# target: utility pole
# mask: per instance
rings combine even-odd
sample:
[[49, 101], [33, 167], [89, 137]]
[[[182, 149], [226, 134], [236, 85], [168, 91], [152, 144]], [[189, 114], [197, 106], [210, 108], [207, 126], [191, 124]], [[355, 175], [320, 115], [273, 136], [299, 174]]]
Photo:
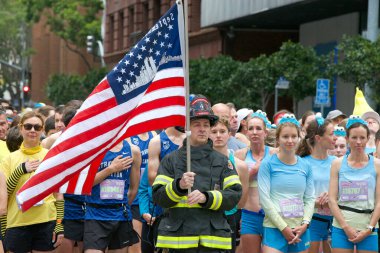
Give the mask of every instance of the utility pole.
[[[379, 0], [368, 0], [367, 22], [367, 32], [365, 37], [372, 42], [376, 41], [378, 37], [378, 33], [379, 7]], [[374, 108], [373, 105], [375, 104], [373, 100], [369, 98], [372, 91], [366, 82], [365, 87], [365, 96], [369, 104]]]

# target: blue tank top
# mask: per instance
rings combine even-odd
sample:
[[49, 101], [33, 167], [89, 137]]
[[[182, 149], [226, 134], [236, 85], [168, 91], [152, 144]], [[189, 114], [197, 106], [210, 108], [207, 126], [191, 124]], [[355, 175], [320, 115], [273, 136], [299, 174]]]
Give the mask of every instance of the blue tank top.
[[85, 215], [85, 196], [81, 195], [68, 194], [64, 194], [64, 219], [69, 220], [83, 220]]
[[[113, 220], [120, 221], [131, 220], [132, 218], [130, 207], [128, 204], [128, 199], [127, 195], [129, 186], [130, 174], [130, 168], [120, 172], [114, 173], [110, 175], [100, 183], [92, 187], [92, 191], [90, 196], [86, 196], [86, 203], [88, 203], [85, 216], [85, 220]], [[101, 171], [109, 166], [116, 157], [120, 155], [124, 157], [128, 156], [132, 157], [131, 147], [127, 141], [123, 141], [123, 145], [120, 151], [116, 152], [108, 151], [105, 156], [100, 165], [98, 171]], [[124, 204], [124, 207], [115, 208], [102, 208], [91, 206], [91, 203], [101, 205], [113, 205]]]
[[[329, 188], [330, 174], [331, 166], [332, 162], [337, 158], [334, 156], [329, 156], [325, 159], [316, 159], [314, 158], [310, 155], [309, 155], [302, 158], [303, 160], [307, 161], [310, 165], [312, 169], [315, 194], [316, 198], [320, 196], [320, 194], [324, 192], [328, 192]], [[320, 215], [331, 216], [333, 216], [332, 215], [329, 208], [315, 208], [314, 213], [316, 213]]]
[[[245, 160], [244, 160], [248, 167], [248, 171], [250, 171], [254, 165], [255, 165], [257, 161], [253, 158], [252, 153], [253, 152], [249, 149], [246, 155]], [[264, 156], [262, 160], [263, 160], [269, 156], [270, 154], [270, 149], [269, 147], [265, 145], [264, 150]], [[257, 181], [257, 175], [253, 180], [252, 182], [249, 182], [249, 187], [256, 187], [258, 186]]]
[[[153, 134], [150, 132], [148, 132], [148, 139], [146, 140], [142, 140], [138, 135], [130, 137], [132, 143], [140, 148], [141, 156], [140, 178], [141, 181], [142, 175], [143, 175], [148, 163], [148, 149], [149, 143], [153, 137]], [[138, 195], [137, 194], [132, 204], [133, 205], [138, 205], [139, 203]]]
[[[229, 157], [228, 157], [230, 162], [232, 163], [235, 170], [237, 171], [237, 168], [235, 159], [234, 155], [232, 151], [229, 151]], [[238, 211], [237, 204], [233, 209], [225, 211], [225, 215], [230, 216], [228, 215], [232, 215]]]
[[160, 160], [162, 160], [165, 156], [173, 151], [177, 150], [179, 147], [180, 146], [176, 144], [170, 140], [165, 131], [162, 131], [160, 134], [161, 149], [160, 156]]
[[[369, 156], [369, 160], [366, 166], [359, 168], [354, 168], [350, 167], [347, 160], [347, 156], [343, 156], [342, 163], [339, 172], [339, 181], [338, 204], [340, 205], [362, 210], [369, 209], [374, 209], [375, 203], [376, 179], [377, 174], [374, 165], [374, 160], [373, 156]], [[359, 230], [364, 230], [369, 223], [371, 216], [370, 214], [362, 214], [340, 209], [342, 213], [349, 225]], [[333, 226], [341, 227], [334, 218]]]

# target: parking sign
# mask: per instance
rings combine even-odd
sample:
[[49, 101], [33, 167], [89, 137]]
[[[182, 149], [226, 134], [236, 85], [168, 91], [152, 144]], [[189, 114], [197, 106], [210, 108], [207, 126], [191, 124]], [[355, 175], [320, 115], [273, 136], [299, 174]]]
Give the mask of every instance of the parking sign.
[[329, 106], [330, 104], [330, 98], [329, 94], [330, 80], [328, 79], [317, 79], [316, 91], [315, 104], [318, 105], [325, 106]]

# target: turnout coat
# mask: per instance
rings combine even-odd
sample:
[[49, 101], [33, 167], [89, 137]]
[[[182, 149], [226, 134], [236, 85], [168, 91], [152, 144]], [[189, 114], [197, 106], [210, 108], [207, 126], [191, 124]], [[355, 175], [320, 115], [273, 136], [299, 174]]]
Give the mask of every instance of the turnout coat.
[[192, 190], [198, 190], [206, 195], [206, 202], [202, 204], [188, 205], [187, 200], [188, 189], [182, 190], [179, 186], [179, 182], [186, 170], [186, 139], [182, 148], [167, 155], [161, 162], [159, 167], [157, 176], [153, 185], [153, 200], [159, 205], [165, 209], [164, 215], [159, 225], [157, 242], [156, 246], [160, 248], [185, 249], [196, 248], [200, 246], [211, 248], [226, 250], [231, 249], [231, 238], [230, 227], [223, 212], [232, 209], [237, 204], [240, 199], [242, 190], [240, 181], [235, 169], [229, 159], [213, 149], [213, 145], [210, 139], [207, 144], [196, 147], [191, 147], [191, 171], [196, 174]]

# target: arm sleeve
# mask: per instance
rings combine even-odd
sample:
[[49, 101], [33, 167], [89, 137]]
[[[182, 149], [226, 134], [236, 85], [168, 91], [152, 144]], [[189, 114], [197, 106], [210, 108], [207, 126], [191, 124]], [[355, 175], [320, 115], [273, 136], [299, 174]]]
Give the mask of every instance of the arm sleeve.
[[187, 190], [182, 190], [179, 186], [179, 178], [175, 180], [174, 169], [170, 159], [172, 155], [176, 155], [176, 153], [172, 153], [169, 155], [164, 157], [160, 164], [158, 171], [157, 176], [152, 186], [153, 190], [153, 199], [155, 203], [164, 208], [168, 208], [172, 207], [177, 204], [178, 204], [182, 197], [187, 195]]
[[[222, 190], [215, 190], [204, 192], [206, 196], [206, 202], [200, 205], [203, 207], [213, 210], [230, 210], [236, 206], [239, 201], [241, 197], [242, 192], [242, 188], [240, 180], [235, 168], [230, 169], [227, 161], [226, 160], [222, 176], [223, 187]], [[233, 166], [232, 163], [230, 166]]]
[[258, 178], [258, 184], [259, 192], [260, 204], [265, 212], [266, 217], [268, 217], [273, 224], [281, 231], [287, 226], [287, 224], [279, 214], [276, 209], [270, 197], [270, 192], [271, 188], [270, 183], [271, 179], [270, 170], [270, 165], [268, 160], [264, 160], [261, 164], [259, 169]]
[[1, 230], [1, 234], [4, 239], [5, 235], [7, 224], [7, 215], [2, 215], [4, 216], [0, 216]]
[[138, 195], [140, 211], [140, 216], [141, 216], [145, 213], [150, 213], [150, 204], [152, 200], [151, 196], [149, 194], [149, 190], [148, 190], [150, 186], [149, 187], [148, 176], [148, 168], [146, 168], [141, 178], [138, 191]]
[[8, 196], [12, 194], [16, 187], [22, 175], [26, 173], [25, 165], [26, 164], [22, 163], [14, 170], [7, 180], [7, 190]]
[[56, 200], [55, 204], [56, 208], [57, 215], [56, 224], [54, 231], [56, 234], [65, 232], [64, 231], [64, 228], [62, 222], [64, 215], [64, 200]]
[[304, 204], [304, 215], [303, 220], [310, 221], [314, 212], [315, 200], [314, 186], [313, 179], [312, 170], [310, 165], [308, 164], [307, 163], [308, 169], [308, 171], [306, 181], [306, 187], [303, 200]]

